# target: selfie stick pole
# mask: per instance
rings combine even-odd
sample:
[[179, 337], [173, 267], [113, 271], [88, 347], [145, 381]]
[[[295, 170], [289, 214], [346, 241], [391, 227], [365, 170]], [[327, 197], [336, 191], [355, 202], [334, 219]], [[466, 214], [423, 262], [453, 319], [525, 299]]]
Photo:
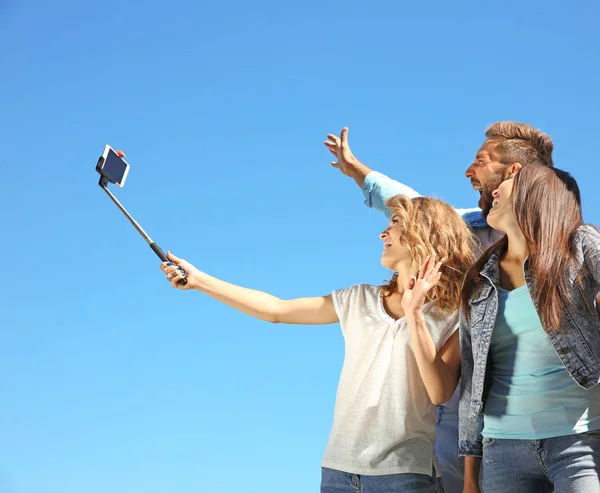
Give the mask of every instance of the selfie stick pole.
[[[168, 258], [156, 242], [154, 242], [138, 223], [128, 212], [118, 200], [110, 191], [107, 186], [108, 180], [102, 175], [99, 182], [100, 187], [104, 190], [114, 203], [121, 211], [140, 234], [159, 258], [164, 262], [169, 262]], [[187, 279], [182, 279], [178, 282], [183, 285], [187, 284]]]

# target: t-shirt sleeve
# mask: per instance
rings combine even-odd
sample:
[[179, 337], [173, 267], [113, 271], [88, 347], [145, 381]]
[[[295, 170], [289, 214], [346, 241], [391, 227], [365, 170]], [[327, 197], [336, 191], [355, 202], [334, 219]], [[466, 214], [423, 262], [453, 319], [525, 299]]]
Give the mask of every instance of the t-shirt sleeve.
[[373, 302], [372, 298], [373, 296], [368, 285], [362, 284], [358, 284], [347, 288], [333, 291], [332, 296], [333, 304], [339, 319], [342, 332], [345, 337], [361, 326], [361, 320], [364, 320], [365, 315], [369, 310]]
[[344, 327], [348, 320], [352, 303], [357, 301], [356, 299], [359, 286], [355, 285], [347, 288], [335, 290], [332, 293], [332, 300], [341, 325]]
[[443, 319], [442, 330], [440, 336], [438, 344], [436, 346], [438, 350], [441, 350], [451, 337], [459, 328], [459, 315], [457, 310]]

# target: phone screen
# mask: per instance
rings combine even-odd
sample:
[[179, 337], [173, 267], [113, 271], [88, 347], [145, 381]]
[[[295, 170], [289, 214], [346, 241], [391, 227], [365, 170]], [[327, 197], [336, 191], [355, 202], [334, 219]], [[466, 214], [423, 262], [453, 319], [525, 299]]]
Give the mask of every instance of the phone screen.
[[101, 168], [101, 174], [107, 178], [111, 183], [115, 183], [121, 187], [123, 186], [128, 172], [129, 165], [119, 156], [116, 153], [110, 146], [104, 153], [104, 162]]

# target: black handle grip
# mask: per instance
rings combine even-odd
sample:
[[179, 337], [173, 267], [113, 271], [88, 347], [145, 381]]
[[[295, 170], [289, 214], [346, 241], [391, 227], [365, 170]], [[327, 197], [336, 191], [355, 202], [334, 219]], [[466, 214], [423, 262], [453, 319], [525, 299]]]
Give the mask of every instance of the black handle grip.
[[150, 247], [161, 260], [161, 261], [165, 262], [169, 261], [167, 256], [166, 255], [158, 245], [158, 244], [154, 242], [150, 244]]
[[[157, 244], [158, 243], [154, 242], [150, 244], [150, 247], [161, 260], [161, 261], [165, 262], [169, 262], [169, 260], [165, 253], [162, 250]], [[179, 281], [179, 284], [184, 285], [188, 284], [187, 283], [187, 279], [184, 278]]]

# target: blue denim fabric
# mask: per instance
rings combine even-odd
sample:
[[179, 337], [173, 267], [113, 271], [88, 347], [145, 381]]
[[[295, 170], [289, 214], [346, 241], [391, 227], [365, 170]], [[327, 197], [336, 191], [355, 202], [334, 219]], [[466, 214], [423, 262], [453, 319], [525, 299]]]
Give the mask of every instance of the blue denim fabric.
[[442, 482], [445, 493], [462, 493], [463, 489], [464, 465], [464, 459], [458, 456], [458, 414], [457, 410], [442, 406], [437, 406], [436, 410], [437, 412], [435, 453], [440, 465], [442, 477]]
[[[569, 274], [571, 301], [567, 306], [559, 328], [548, 332], [549, 339], [564, 366], [573, 380], [582, 388], [589, 389], [600, 381], [600, 322], [595, 300], [600, 290], [600, 230], [591, 226], [581, 226], [574, 237], [574, 248], [578, 265]], [[487, 364], [492, 331], [495, 325], [498, 307], [499, 261], [502, 251], [499, 246], [490, 256], [480, 274], [480, 283], [470, 295], [470, 321], [461, 313], [459, 325], [462, 357], [461, 394], [459, 409], [459, 455], [482, 456], [482, 445], [483, 411], [489, 375]], [[530, 273], [527, 260], [524, 266], [525, 279], [532, 298], [536, 304], [533, 294], [535, 282]], [[581, 285], [575, 280], [580, 272], [584, 273]]]
[[422, 474], [414, 474], [410, 473], [375, 476], [367, 475], [358, 475], [327, 468], [322, 468], [321, 493], [441, 493], [445, 492], [438, 477]]
[[488, 493], [554, 493], [600, 493], [600, 430], [586, 433], [539, 440], [521, 440], [485, 438], [483, 442], [483, 492]]

